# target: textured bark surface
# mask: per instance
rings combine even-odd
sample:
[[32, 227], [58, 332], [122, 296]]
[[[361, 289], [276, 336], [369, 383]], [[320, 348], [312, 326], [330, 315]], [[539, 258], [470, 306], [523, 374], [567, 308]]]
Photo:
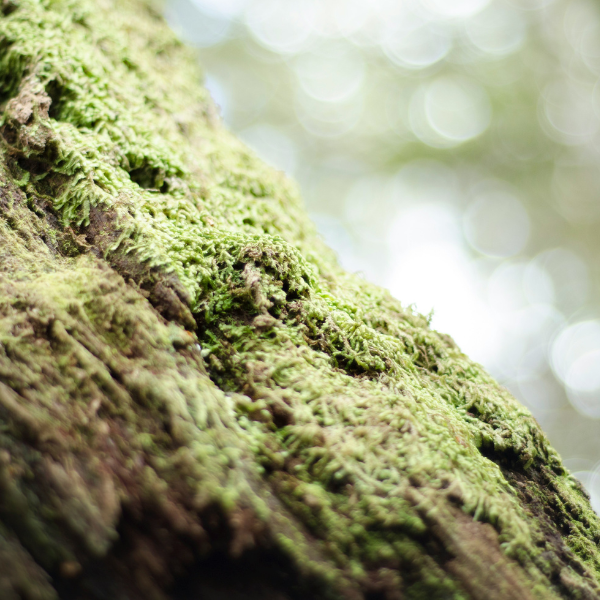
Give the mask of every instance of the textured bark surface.
[[0, 594], [1, 600], [350, 599], [600, 599], [600, 524], [579, 484], [566, 472], [532, 416], [446, 336], [430, 330], [427, 320], [360, 278], [344, 273], [316, 236], [292, 184], [258, 160], [220, 125], [192, 56], [169, 32], [155, 6], [142, 0], [2, 0], [0, 26]]

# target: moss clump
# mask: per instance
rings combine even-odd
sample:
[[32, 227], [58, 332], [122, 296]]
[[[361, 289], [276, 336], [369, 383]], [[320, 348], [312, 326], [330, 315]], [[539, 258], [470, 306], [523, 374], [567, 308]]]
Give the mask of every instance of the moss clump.
[[[193, 55], [174, 38], [151, 3], [140, 0], [21, 0], [3, 3], [0, 32], [0, 420], [1, 503], [0, 553], [14, 546], [19, 567], [7, 575], [7, 598], [168, 598], [207, 595], [216, 589], [290, 598], [595, 598], [600, 592], [600, 523], [581, 489], [566, 471], [531, 415], [446, 336], [431, 330], [425, 318], [403, 307], [386, 292], [342, 271], [317, 237], [294, 187], [280, 174], [267, 167], [222, 128], [200, 80]], [[240, 576], [235, 583], [224, 574], [233, 568]]]

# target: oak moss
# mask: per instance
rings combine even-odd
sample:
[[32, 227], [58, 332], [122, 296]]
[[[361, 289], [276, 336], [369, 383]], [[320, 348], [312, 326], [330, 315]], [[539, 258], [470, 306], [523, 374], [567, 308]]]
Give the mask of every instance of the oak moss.
[[[172, 598], [184, 574], [189, 588], [208, 595], [203, 568], [217, 555], [252, 579], [248, 564], [262, 565], [262, 598], [276, 592], [287, 598], [598, 598], [600, 524], [580, 486], [568, 475], [531, 414], [424, 318], [403, 307], [385, 291], [341, 270], [315, 233], [292, 183], [268, 167], [223, 129], [199, 78], [194, 56], [174, 38], [151, 3], [140, 0], [21, 0], [3, 5], [0, 21], [0, 448], [0, 520], [0, 554], [14, 545], [24, 557], [7, 593], [16, 598]], [[36, 574], [27, 590], [22, 586], [22, 570]]]

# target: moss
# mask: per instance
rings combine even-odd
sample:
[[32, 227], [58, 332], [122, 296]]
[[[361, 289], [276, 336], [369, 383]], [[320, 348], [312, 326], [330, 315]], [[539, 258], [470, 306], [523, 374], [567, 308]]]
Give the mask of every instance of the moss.
[[[342, 271], [315, 233], [292, 183], [262, 163], [222, 127], [200, 79], [193, 54], [178, 43], [150, 4], [137, 0], [19, 0], [0, 19], [1, 154], [0, 167], [0, 405], [3, 427], [0, 442], [12, 464], [2, 482], [22, 499], [17, 517], [8, 501], [0, 506], [0, 519], [14, 529], [15, 544], [54, 577], [60, 594], [94, 588], [109, 596], [125, 585], [145, 597], [168, 598], [176, 576], [214, 555], [253, 556], [253, 552], [274, 552], [287, 579], [278, 583], [289, 597], [358, 598], [594, 598], [598, 593], [600, 522], [528, 411], [463, 354], [449, 337], [431, 330], [426, 318], [403, 307], [386, 292]], [[42, 598], [49, 584], [41, 582], [23, 597]]]

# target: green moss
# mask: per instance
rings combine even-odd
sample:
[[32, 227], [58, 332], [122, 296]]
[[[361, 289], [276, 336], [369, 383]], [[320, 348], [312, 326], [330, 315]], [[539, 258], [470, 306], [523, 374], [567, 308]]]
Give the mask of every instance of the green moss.
[[[536, 599], [598, 594], [600, 522], [528, 411], [445, 336], [429, 329], [427, 319], [404, 308], [385, 291], [341, 271], [307, 219], [294, 185], [266, 166], [222, 128], [200, 80], [193, 55], [176, 41], [157, 14], [141, 0], [96, 3], [86, 0], [23, 0], [0, 21], [1, 155], [0, 236], [3, 260], [0, 294], [0, 381], [18, 394], [32, 420], [20, 422], [14, 403], [7, 408], [10, 435], [20, 440], [47, 436], [64, 450], [38, 473], [51, 474], [50, 496], [18, 476], [14, 485], [30, 492], [25, 512], [40, 523], [41, 535], [54, 535], [64, 523], [69, 534], [58, 535], [54, 550], [30, 541], [52, 565], [71, 561], [78, 544], [97, 556], [111, 552], [121, 511], [130, 502], [156, 506], [175, 523], [189, 520], [202, 530], [202, 512], [212, 505], [229, 525], [236, 552], [259, 543], [259, 528], [304, 576], [318, 580], [321, 592], [335, 598], [368, 590], [402, 590], [407, 598], [479, 598], [468, 573], [487, 568], [478, 547], [498, 548], [496, 575], [508, 588]], [[472, 549], [459, 532], [450, 533], [459, 514], [472, 528]], [[251, 510], [261, 526], [239, 525], [241, 510]], [[10, 452], [21, 453], [8, 438], [3, 443]], [[563, 521], [570, 531], [560, 541]]]

